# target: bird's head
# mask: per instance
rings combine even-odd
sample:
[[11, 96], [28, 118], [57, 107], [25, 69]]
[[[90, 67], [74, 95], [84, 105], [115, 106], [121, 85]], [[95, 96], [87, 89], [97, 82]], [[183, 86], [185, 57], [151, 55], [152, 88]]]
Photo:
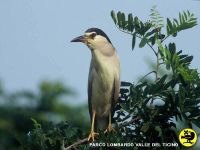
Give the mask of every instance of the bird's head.
[[73, 42], [81, 42], [85, 44], [92, 50], [96, 49], [100, 49], [107, 44], [111, 44], [112, 46], [112, 44], [110, 40], [106, 34], [100, 29], [96, 28], [91, 28], [87, 30], [86, 30], [84, 34], [81, 36], [77, 37], [70, 41]]

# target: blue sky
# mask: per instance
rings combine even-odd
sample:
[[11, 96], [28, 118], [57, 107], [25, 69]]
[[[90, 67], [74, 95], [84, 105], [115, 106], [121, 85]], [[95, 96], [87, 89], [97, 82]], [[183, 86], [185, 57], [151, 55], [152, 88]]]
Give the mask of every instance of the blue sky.
[[[1, 21], [0, 26], [0, 78], [7, 90], [12, 91], [24, 89], [36, 90], [39, 82], [44, 79], [55, 80], [60, 80], [73, 88], [79, 93], [78, 97], [72, 99], [73, 103], [87, 102], [87, 80], [89, 64], [91, 57], [90, 51], [82, 44], [69, 43], [71, 39], [81, 34], [87, 29], [91, 27], [98, 27], [105, 31], [118, 51], [121, 62], [121, 79], [128, 81], [137, 81], [138, 77], [146, 73], [150, 70], [145, 60], [147, 58], [154, 60], [153, 54], [148, 47], [139, 50], [137, 43], [134, 51], [131, 51], [131, 37], [119, 31], [115, 26], [110, 16], [110, 10], [121, 11], [128, 13], [132, 13], [140, 18], [144, 20], [148, 20], [149, 10], [156, 4], [160, 13], [164, 18], [169, 17], [171, 18], [178, 17], [178, 13], [187, 10], [194, 13], [199, 23], [200, 13], [200, 2], [189, 0], [169, 0], [165, 1], [155, 0], [128, 0], [124, 1], [116, 0], [103, 0], [99, 1], [91, 0], [85, 0], [83, 1], [77, 0], [0, 0], [0, 17]], [[199, 39], [200, 31], [199, 25], [191, 29], [178, 34], [177, 38], [171, 38], [166, 41], [169, 42], [176, 41], [178, 49], [182, 49], [187, 54], [194, 55], [193, 67], [200, 69], [200, 65], [199, 61], [200, 57]]]

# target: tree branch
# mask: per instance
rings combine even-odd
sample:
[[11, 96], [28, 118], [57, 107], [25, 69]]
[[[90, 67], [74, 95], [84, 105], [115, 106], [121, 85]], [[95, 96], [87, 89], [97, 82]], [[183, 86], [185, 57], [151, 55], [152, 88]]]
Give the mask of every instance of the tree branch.
[[145, 79], [143, 78], [145, 78], [152, 73], [155, 73], [156, 75], [156, 71], [152, 71], [148, 73], [139, 80], [138, 83], [143, 80]]
[[158, 72], [160, 63], [159, 62], [159, 53], [157, 53], [156, 62], [156, 82], [158, 79]]
[[162, 38], [161, 43], [165, 41], [169, 36], [170, 38], [170, 35], [168, 35], [163, 39]]
[[[64, 141], [63, 143], [62, 150], [71, 150], [73, 148], [77, 147], [77, 146], [82, 144], [86, 142], [87, 142], [87, 138], [86, 138], [79, 140], [71, 145], [65, 148], [64, 145]], [[137, 117], [127, 122], [120, 124], [118, 128], [124, 127], [129, 125], [140, 119], [141, 118]]]
[[119, 125], [119, 128], [127, 126], [131, 124], [140, 119], [140, 117], [135, 117], [137, 118], [134, 118], [127, 122], [125, 122]]
[[[153, 51], [156, 56], [157, 56], [157, 54], [155, 50], [152, 45], [148, 44], [150, 43], [148, 41], [147, 44]], [[143, 38], [137, 35], [135, 36], [141, 39]]]
[[147, 42], [148, 45], [153, 51], [156, 56], [158, 55], [152, 46]]
[[63, 149], [61, 150], [71, 150], [73, 148], [77, 147], [77, 146], [86, 142], [87, 142], [87, 138], [83, 138], [85, 139], [82, 139], [76, 142], [69, 146], [65, 148], [63, 144]]

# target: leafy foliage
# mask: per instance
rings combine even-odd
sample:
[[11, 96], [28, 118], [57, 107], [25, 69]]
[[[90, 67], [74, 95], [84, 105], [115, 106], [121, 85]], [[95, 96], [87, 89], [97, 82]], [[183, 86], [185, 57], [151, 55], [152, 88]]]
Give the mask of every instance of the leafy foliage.
[[173, 19], [173, 21], [171, 21], [168, 17], [167, 20], [167, 35], [171, 35], [176, 36], [178, 32], [182, 31], [183, 30], [191, 28], [197, 25], [197, 18], [194, 17], [194, 14], [192, 14], [188, 11], [186, 12], [184, 11], [183, 13], [179, 13], [179, 22], [177, 19]]
[[153, 6], [151, 10], [150, 11], [150, 17], [151, 21], [150, 19], [152, 25], [156, 28], [160, 28], [164, 27], [163, 18], [160, 14], [156, 8], [156, 6]]
[[37, 120], [32, 119], [32, 120], [34, 124], [34, 129], [28, 133], [26, 137], [27, 139], [24, 144], [24, 149], [31, 150], [39, 149], [42, 150], [49, 150], [62, 149], [66, 143], [66, 145], [69, 145], [76, 141], [78, 137], [79, 138], [83, 138], [83, 134], [81, 130], [77, 127], [73, 126], [66, 122], [62, 122], [58, 124], [55, 125], [52, 123], [41, 124], [36, 121]]
[[[87, 107], [86, 105], [74, 106], [62, 102], [63, 98], [65, 100], [69, 99], [70, 94], [72, 96], [76, 93], [73, 90], [59, 81], [44, 81], [39, 84], [38, 92], [34, 92], [27, 90], [19, 91], [12, 93], [7, 92], [2, 85], [0, 86], [2, 93], [0, 93], [0, 149], [3, 150], [40, 149], [58, 149], [65, 134], [65, 126], [67, 131], [70, 130], [69, 135], [74, 130], [80, 129], [78, 131], [81, 135], [80, 130], [88, 130], [89, 126], [89, 119]], [[70, 121], [70, 124], [62, 121]], [[78, 115], [73, 115], [77, 113], [77, 112], [81, 113]]]
[[[189, 68], [194, 56], [185, 55], [182, 50], [177, 51], [176, 44], [172, 43], [165, 45], [162, 43], [170, 36], [176, 36], [178, 32], [194, 27], [197, 23], [197, 19], [189, 11], [181, 13], [179, 13], [179, 22], [176, 18], [171, 21], [168, 17], [166, 27], [168, 32], [164, 33], [160, 30], [164, 27], [163, 19], [155, 8], [156, 7], [152, 7], [150, 16], [151, 20], [146, 22], [142, 22], [137, 17], [133, 17], [132, 14], [128, 14], [128, 18], [126, 21], [125, 17], [116, 17], [115, 12], [111, 11], [111, 15], [117, 27], [123, 32], [132, 35], [133, 37], [132, 47], [134, 48], [136, 38], [140, 40], [139, 47], [142, 48], [147, 44], [156, 56], [156, 70], [151, 71], [157, 76], [153, 83], [141, 80], [137, 83], [122, 82], [120, 102], [117, 107], [116, 123], [120, 124], [126, 122], [131, 122], [130, 126], [126, 126], [119, 130], [124, 134], [129, 135], [135, 142], [149, 142], [151, 143], [156, 141], [161, 143], [166, 142], [172, 143], [173, 142], [178, 142], [177, 134], [178, 130], [175, 122], [180, 120], [185, 123], [187, 127], [193, 128], [195, 125], [200, 128], [200, 93], [200, 81], [199, 74], [196, 69]], [[159, 69], [162, 65], [166, 67], [166, 73], [162, 76], [158, 76]], [[118, 12], [116, 16], [125, 16], [123, 12]], [[167, 79], [171, 74], [172, 74], [172, 78]]]
[[128, 14], [127, 20], [124, 13], [119, 11], [117, 14], [113, 11], [111, 12], [111, 16], [114, 22], [118, 28], [122, 31], [132, 35], [132, 49], [134, 49], [136, 37], [140, 38], [141, 40], [139, 46], [141, 48], [148, 44], [152, 47], [155, 43], [156, 39], [160, 39], [161, 41], [165, 40], [165, 38], [171, 35], [176, 36], [178, 32], [191, 28], [197, 25], [197, 18], [195, 18], [193, 14], [188, 11], [187, 12], [179, 13], [179, 22], [177, 19], [173, 19], [173, 21], [171, 21], [168, 17], [167, 19], [167, 23], [166, 27], [167, 31], [167, 34], [162, 34], [160, 29], [164, 27], [163, 20], [163, 18], [156, 9], [155, 5], [151, 10], [150, 17], [151, 20], [144, 22], [140, 21], [137, 16], [133, 17], [132, 13]]

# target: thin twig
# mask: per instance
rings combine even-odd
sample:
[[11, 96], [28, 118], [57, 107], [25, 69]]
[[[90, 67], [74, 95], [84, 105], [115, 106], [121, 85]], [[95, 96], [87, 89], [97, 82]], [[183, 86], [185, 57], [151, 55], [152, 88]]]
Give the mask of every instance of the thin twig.
[[159, 64], [160, 66], [159, 61], [159, 53], [157, 53], [157, 57], [155, 58], [157, 58], [156, 69], [156, 82], [158, 80], [158, 76]]
[[77, 147], [77, 146], [86, 142], [87, 142], [87, 138], [83, 138], [85, 139], [82, 139], [76, 142], [69, 146], [65, 148], [62, 149], [64, 150], [71, 150], [73, 148]]
[[[152, 45], [150, 45], [147, 41], [147, 44], [153, 51], [156, 56], [157, 56], [157, 54], [155, 50]], [[137, 35], [135, 36], [141, 39], [143, 38]]]
[[162, 38], [161, 43], [167, 39], [170, 35], [166, 36], [163, 40]]
[[152, 46], [148, 43], [147, 42], [148, 45], [153, 51], [156, 56], [158, 55]]
[[152, 73], [155, 73], [156, 75], [156, 71], [152, 71], [148, 73], [139, 80], [138, 83], [143, 80], [145, 79], [143, 78], [145, 78]]
[[127, 122], [123, 123], [119, 125], [119, 128], [127, 126], [131, 124], [140, 119], [140, 117], [135, 117], [137, 118], [134, 118]]

